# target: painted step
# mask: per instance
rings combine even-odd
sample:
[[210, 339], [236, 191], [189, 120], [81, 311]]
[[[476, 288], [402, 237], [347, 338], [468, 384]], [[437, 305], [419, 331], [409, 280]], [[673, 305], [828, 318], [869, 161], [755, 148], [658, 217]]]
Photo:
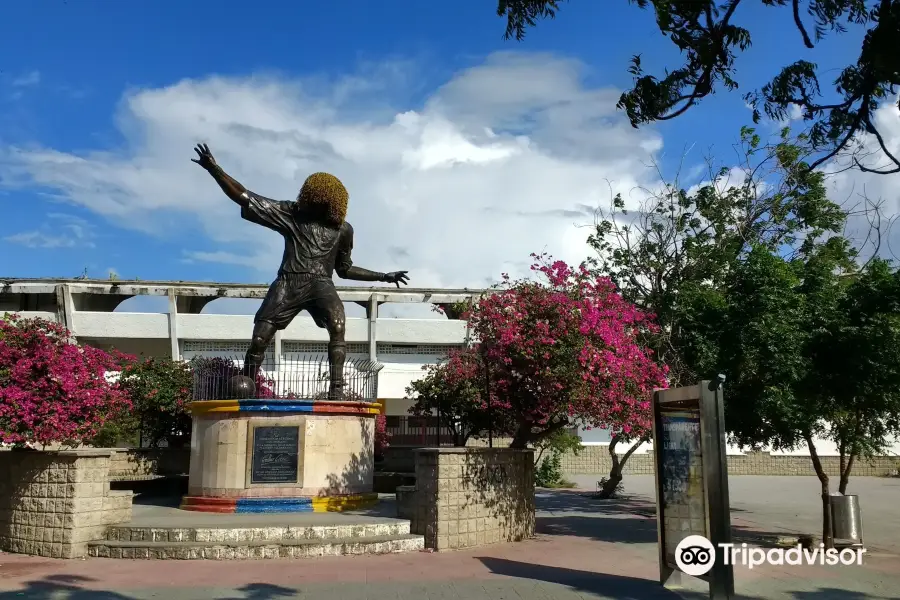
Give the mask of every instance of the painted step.
[[378, 536], [337, 539], [300, 539], [276, 541], [220, 542], [117, 541], [111, 540], [91, 543], [88, 547], [88, 556], [103, 558], [174, 560], [236, 560], [290, 558], [312, 558], [333, 556], [399, 553], [420, 551], [424, 549], [424, 536], [406, 534], [398, 536]]
[[345, 525], [299, 526], [220, 527], [165, 528], [139, 527], [124, 525], [112, 526], [107, 529], [106, 540], [128, 542], [163, 542], [176, 543], [187, 542], [212, 543], [279, 542], [310, 540], [339, 540], [405, 536], [410, 534], [410, 523], [407, 519], [386, 522]]

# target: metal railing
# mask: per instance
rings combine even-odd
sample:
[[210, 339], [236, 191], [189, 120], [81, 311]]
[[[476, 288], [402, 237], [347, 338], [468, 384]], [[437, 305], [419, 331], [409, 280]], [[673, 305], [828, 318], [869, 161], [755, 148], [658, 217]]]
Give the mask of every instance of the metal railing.
[[439, 419], [435, 416], [428, 417], [398, 416], [386, 415], [386, 429], [390, 437], [390, 446], [395, 447], [403, 446], [410, 447], [454, 446], [453, 430], [445, 425], [438, 427]]
[[[328, 357], [324, 356], [301, 357], [297, 358], [282, 357], [279, 361], [268, 355], [261, 365], [255, 383], [255, 398], [274, 399], [328, 399], [330, 383]], [[244, 357], [195, 357], [188, 362], [193, 373], [193, 400], [233, 399], [235, 378], [242, 374]], [[344, 389], [340, 399], [349, 400], [374, 401], [377, 396], [377, 374], [384, 367], [381, 363], [367, 359], [347, 357], [343, 369]]]

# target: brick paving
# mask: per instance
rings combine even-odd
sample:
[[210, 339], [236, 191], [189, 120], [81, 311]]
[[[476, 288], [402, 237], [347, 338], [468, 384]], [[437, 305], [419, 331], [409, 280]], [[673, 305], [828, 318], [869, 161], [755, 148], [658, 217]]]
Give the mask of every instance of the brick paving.
[[[477, 600], [482, 598], [528, 600], [617, 598], [626, 600], [696, 598], [709, 597], [702, 586], [695, 583], [679, 594], [661, 589], [657, 582], [655, 521], [646, 515], [647, 503], [645, 499], [599, 502], [572, 492], [539, 493], [538, 537], [531, 541], [450, 552], [294, 560], [228, 561], [139, 561], [94, 559], [67, 561], [0, 553], [0, 600], [264, 600], [285, 599], [352, 600], [356, 599]], [[863, 567], [766, 566], [751, 570], [735, 568], [737, 591], [746, 599], [847, 600], [900, 599], [900, 556], [882, 550], [868, 555]], [[736, 517], [735, 526], [761, 529], [756, 523]]]

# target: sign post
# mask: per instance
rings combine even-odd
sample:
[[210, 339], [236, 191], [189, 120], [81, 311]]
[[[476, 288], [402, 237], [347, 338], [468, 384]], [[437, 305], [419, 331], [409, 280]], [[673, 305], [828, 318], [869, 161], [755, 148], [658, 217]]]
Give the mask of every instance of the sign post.
[[[733, 565], [726, 560], [724, 544], [731, 544], [730, 504], [728, 490], [726, 446], [722, 384], [724, 375], [714, 381], [703, 381], [696, 385], [657, 391], [654, 395], [653, 441], [655, 464], [660, 577], [661, 584], [671, 588], [680, 586], [682, 574], [692, 575], [708, 582], [711, 600], [730, 600], [734, 595]], [[694, 535], [705, 539], [705, 544], [696, 544]]]

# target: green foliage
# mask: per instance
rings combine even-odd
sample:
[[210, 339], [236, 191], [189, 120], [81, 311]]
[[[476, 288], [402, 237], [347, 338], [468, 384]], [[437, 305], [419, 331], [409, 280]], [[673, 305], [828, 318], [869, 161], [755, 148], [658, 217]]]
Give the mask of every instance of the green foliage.
[[563, 478], [561, 467], [561, 455], [557, 452], [551, 452], [548, 456], [544, 457], [539, 463], [535, 471], [535, 486], [542, 487], [548, 488], [557, 487]]
[[881, 452], [900, 429], [900, 276], [889, 264], [877, 259], [860, 268], [857, 250], [840, 234], [847, 215], [827, 197], [822, 175], [808, 170], [805, 160], [811, 150], [808, 139], [790, 139], [785, 130], [774, 144], [766, 145], [751, 128], [742, 129], [745, 181], [729, 186], [706, 185], [689, 194], [674, 184], [652, 198], [632, 217], [618, 197], [611, 212], [602, 216], [590, 241], [599, 254], [592, 267], [619, 283], [625, 296], [656, 314], [661, 330], [652, 342], [670, 368], [672, 383], [683, 385], [723, 372], [727, 378], [725, 417], [731, 439], [741, 446], [792, 449], [806, 444], [822, 486], [824, 539], [830, 544], [829, 479], [820, 462], [814, 439], [831, 436], [841, 451], [841, 492], [845, 491], [854, 460]]
[[577, 455], [582, 449], [580, 438], [568, 431], [560, 430], [542, 439], [534, 445], [538, 453], [536, 457], [535, 483], [536, 487], [554, 488], [565, 487], [572, 487], [571, 483], [565, 480], [561, 465], [562, 455], [569, 454]]
[[[719, 352], [714, 367], [726, 374], [729, 382], [726, 405], [726, 423], [736, 442], [743, 446], [770, 445], [777, 449], [791, 449], [804, 442], [805, 437], [818, 434], [824, 424], [814, 399], [804, 394], [804, 387], [812, 373], [813, 366], [808, 351], [810, 341], [809, 320], [813, 315], [801, 288], [801, 280], [793, 264], [763, 248], [754, 248], [746, 260], [737, 264], [724, 289], [727, 305], [717, 320]], [[717, 323], [710, 323], [708, 329], [713, 330]]]
[[570, 454], [577, 456], [582, 449], [581, 441], [580, 437], [566, 430], [558, 430], [547, 436], [541, 439], [534, 444], [535, 450], [537, 451], [536, 460], [540, 460], [543, 454], [548, 451], [552, 454], [557, 454], [561, 455]]
[[421, 417], [440, 414], [442, 426], [450, 428], [454, 446], [463, 447], [470, 438], [484, 436], [490, 427], [496, 435], [508, 434], [513, 427], [505, 421], [505, 414], [499, 411], [492, 415], [488, 414], [484, 400], [484, 368], [481, 355], [474, 352], [452, 353], [447, 362], [423, 366], [424, 376], [412, 382], [406, 389], [407, 397], [416, 399], [409, 413]]
[[853, 459], [870, 458], [885, 452], [890, 444], [890, 438], [900, 430], [900, 274], [886, 261], [875, 259], [847, 284], [842, 286], [831, 319], [818, 330], [813, 349], [818, 363], [817, 376], [812, 392], [829, 404], [830, 437], [836, 442], [842, 459], [840, 491], [845, 491]]
[[189, 441], [191, 430], [191, 417], [188, 409], [193, 381], [192, 373], [188, 363], [164, 358], [148, 358], [128, 366], [120, 373], [119, 386], [130, 396], [134, 410], [109, 424], [91, 444], [97, 446], [108, 446], [123, 443], [135, 443], [139, 435], [152, 447], [158, 447], [163, 440], [171, 447], [181, 447]]
[[[799, 108], [803, 119], [809, 124], [810, 140], [814, 148], [824, 152], [811, 166], [822, 164], [840, 152], [851, 149], [858, 134], [871, 133], [889, 162], [887, 167], [872, 168], [856, 163], [861, 169], [882, 174], [900, 172], [900, 161], [890, 150], [876, 128], [874, 113], [880, 103], [893, 97], [900, 82], [900, 54], [897, 50], [897, 41], [900, 37], [900, 0], [763, 0], [762, 4], [779, 12], [780, 18], [790, 18], [806, 48], [811, 49], [830, 32], [845, 33], [849, 26], [858, 29], [868, 27], [862, 41], [859, 55], [832, 80], [833, 88], [823, 94], [819, 80], [820, 68], [814, 63], [801, 57], [784, 67], [761, 89], [745, 94], [745, 99], [753, 106], [755, 122], [759, 122], [763, 114], [777, 121], [785, 120], [793, 108]], [[628, 70], [634, 79], [633, 88], [621, 95], [617, 106], [625, 111], [633, 126], [676, 118], [719, 89], [732, 91], [738, 88], [736, 58], [751, 46], [752, 36], [750, 30], [740, 25], [742, 0], [629, 0], [640, 9], [653, 9], [660, 33], [672, 42], [684, 58], [684, 63], [658, 77], [644, 72], [640, 55], [635, 55]], [[560, 9], [560, 0], [499, 0], [497, 15], [507, 17], [506, 38], [523, 39], [526, 30], [545, 18], [554, 18]], [[769, 21], [759, 19], [760, 33], [766, 32]], [[790, 14], [782, 8], [790, 4]]]
[[766, 143], [753, 128], [745, 127], [740, 130], [741, 173], [737, 175], [710, 163], [707, 182], [690, 192], [682, 188], [677, 181], [652, 194], [635, 210], [627, 210], [622, 196], [616, 196], [609, 211], [600, 212], [595, 230], [588, 240], [597, 255], [588, 263], [619, 286], [626, 299], [655, 314], [661, 331], [649, 342], [669, 369], [672, 385], [693, 381], [710, 373], [697, 371], [698, 361], [709, 361], [716, 352], [707, 335], [698, 335], [698, 329], [711, 319], [723, 301], [716, 296], [737, 263], [745, 259], [754, 246], [776, 253], [789, 249], [788, 257], [808, 251], [807, 246], [824, 234], [840, 232], [846, 218], [840, 207], [827, 198], [822, 174], [806, 170], [804, 160], [810, 151], [803, 138], [794, 139], [783, 129], [775, 139]]

